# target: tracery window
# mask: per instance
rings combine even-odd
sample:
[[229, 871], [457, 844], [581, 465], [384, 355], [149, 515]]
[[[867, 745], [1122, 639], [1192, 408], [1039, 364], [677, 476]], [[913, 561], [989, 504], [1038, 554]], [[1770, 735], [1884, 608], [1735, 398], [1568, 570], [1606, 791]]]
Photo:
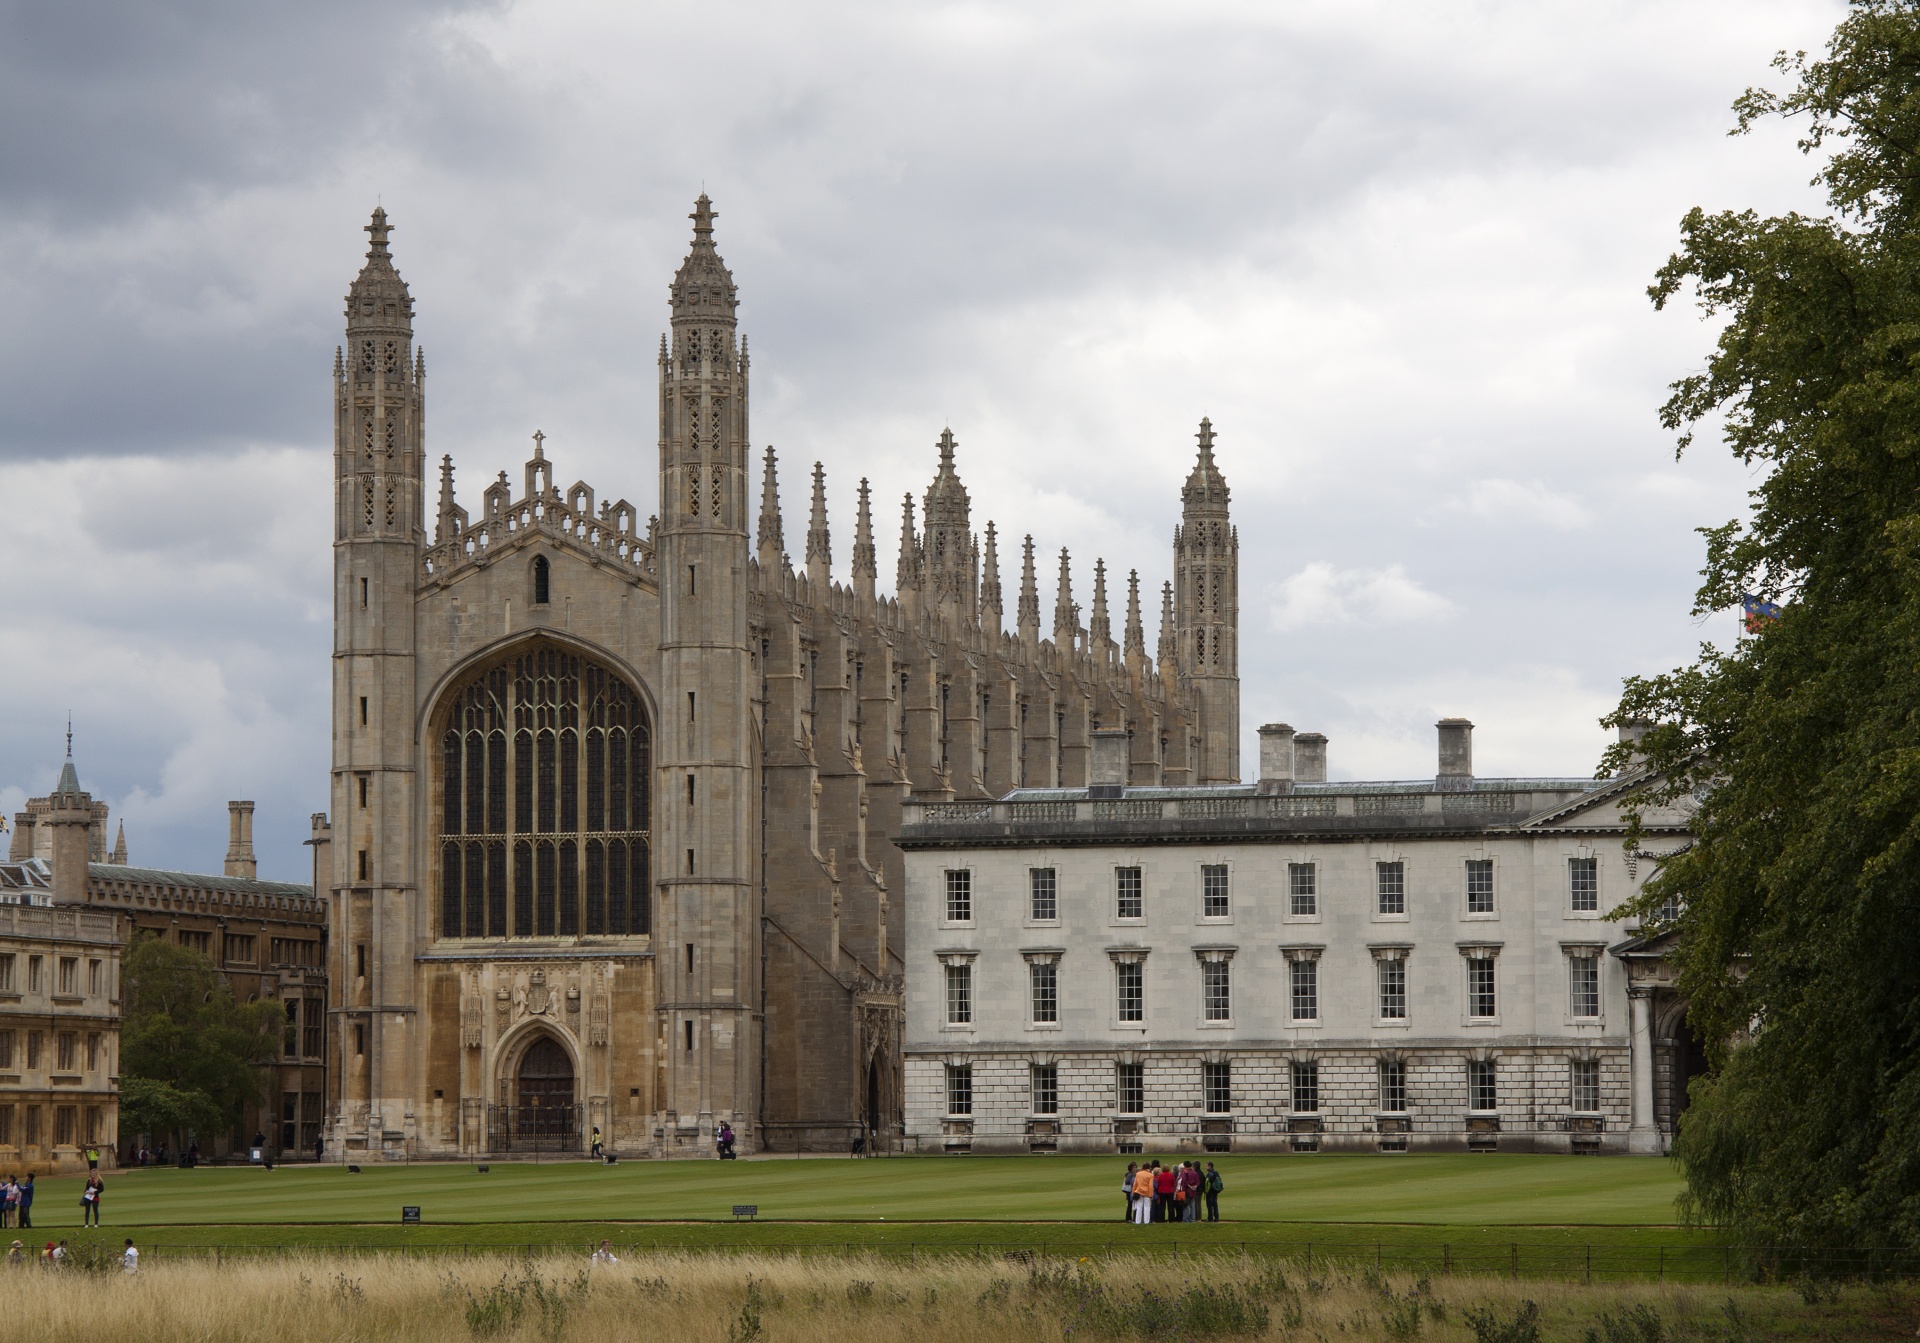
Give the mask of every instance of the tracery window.
[[439, 776], [441, 935], [447, 937], [565, 937], [648, 934], [651, 930], [650, 869], [650, 729], [643, 703], [623, 679], [577, 654], [538, 644], [478, 673], [453, 695], [438, 724], [441, 753]]

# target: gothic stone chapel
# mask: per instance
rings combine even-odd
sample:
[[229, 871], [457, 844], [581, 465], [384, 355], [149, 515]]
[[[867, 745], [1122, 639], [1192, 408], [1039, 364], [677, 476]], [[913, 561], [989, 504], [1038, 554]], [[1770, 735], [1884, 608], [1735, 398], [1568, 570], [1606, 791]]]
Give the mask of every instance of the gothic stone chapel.
[[1237, 544], [1205, 421], [1162, 607], [1157, 658], [1148, 657], [1136, 578], [1129, 580], [1122, 641], [1113, 638], [1103, 563], [1083, 626], [1062, 551], [1051, 638], [1042, 638], [1032, 538], [1026, 540], [1014, 630], [1005, 628], [995, 526], [977, 535], [946, 432], [918, 527], [907, 496], [894, 596], [880, 596], [867, 486], [861, 482], [848, 582], [832, 576], [824, 472], [815, 465], [802, 567], [787, 559], [772, 449], [766, 449], [758, 519], [751, 516], [748, 360], [733, 278], [712, 243], [714, 212], [704, 194], [695, 205], [692, 248], [670, 284], [671, 333], [659, 346], [657, 516], [557, 479], [539, 434], [517, 490], [502, 470], [473, 515], [456, 501], [451, 457], [441, 457], [437, 501], [426, 497], [425, 358], [413, 345], [413, 301], [390, 256], [386, 213], [374, 210], [366, 263], [346, 296], [346, 340], [335, 361], [336, 522], [332, 814], [314, 817], [316, 885], [331, 892], [332, 1154], [422, 1157], [582, 1148], [596, 1129], [612, 1151], [633, 1155], [708, 1155], [722, 1122], [751, 1150], [833, 1150], [898, 1143], [902, 1101], [903, 858], [894, 845], [904, 800], [986, 800], [1023, 785], [1085, 786], [1094, 729], [1127, 729], [1133, 784], [1230, 782], [1238, 777]]

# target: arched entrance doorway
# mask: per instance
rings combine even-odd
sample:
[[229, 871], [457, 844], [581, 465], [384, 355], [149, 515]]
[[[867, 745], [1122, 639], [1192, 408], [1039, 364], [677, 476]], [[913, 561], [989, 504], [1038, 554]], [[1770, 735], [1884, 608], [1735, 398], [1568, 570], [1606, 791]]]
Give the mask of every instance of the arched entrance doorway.
[[521, 1054], [511, 1079], [512, 1094], [507, 1103], [494, 1107], [490, 1133], [491, 1150], [573, 1150], [579, 1146], [579, 1129], [573, 1060], [563, 1045], [551, 1036], [543, 1034], [534, 1039]]

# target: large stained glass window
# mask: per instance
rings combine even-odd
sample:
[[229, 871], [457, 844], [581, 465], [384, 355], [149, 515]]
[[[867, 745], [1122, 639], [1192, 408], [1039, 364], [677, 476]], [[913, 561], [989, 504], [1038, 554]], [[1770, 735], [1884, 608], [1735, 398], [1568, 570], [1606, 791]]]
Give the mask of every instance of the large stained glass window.
[[441, 757], [436, 812], [440, 821], [440, 935], [469, 938], [620, 936], [650, 933], [650, 730], [640, 697], [622, 679], [584, 657], [552, 646], [535, 645], [471, 677], [451, 698], [438, 725]]

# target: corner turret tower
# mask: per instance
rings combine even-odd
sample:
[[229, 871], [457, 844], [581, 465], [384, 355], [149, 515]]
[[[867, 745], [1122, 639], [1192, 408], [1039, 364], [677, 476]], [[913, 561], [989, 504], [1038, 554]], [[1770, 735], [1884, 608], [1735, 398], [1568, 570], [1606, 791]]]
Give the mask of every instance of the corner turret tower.
[[1199, 756], [1196, 784], [1239, 781], [1239, 687], [1237, 669], [1237, 614], [1238, 542], [1229, 514], [1229, 490], [1213, 459], [1214, 433], [1209, 419], [1202, 418], [1198, 434], [1198, 459], [1182, 490], [1182, 519], [1174, 538], [1175, 596], [1174, 606], [1179, 674], [1194, 690], [1198, 714]]
[[418, 1109], [412, 1061], [421, 1044], [413, 983], [413, 937], [418, 891], [414, 826], [418, 802], [413, 750], [415, 691], [414, 607], [424, 536], [424, 359], [412, 346], [412, 299], [389, 254], [387, 213], [377, 207], [366, 230], [371, 240], [364, 264], [345, 297], [345, 343], [335, 358], [335, 563], [331, 801], [337, 824], [332, 854], [331, 972], [340, 992], [336, 1042], [341, 1069], [335, 1140], [365, 1137], [373, 1150], [387, 1133], [415, 1137]]
[[704, 192], [695, 203], [692, 247], [670, 286], [671, 336], [660, 366], [658, 567], [661, 606], [658, 768], [660, 781], [657, 848], [659, 971], [656, 986], [663, 1083], [656, 1120], [670, 1149], [707, 1151], [716, 1124], [729, 1121], [756, 1148], [758, 1044], [754, 1014], [759, 995], [758, 837], [755, 828], [758, 753], [750, 703], [756, 675], [748, 654], [748, 362], [744, 342], [736, 339], [737, 289], [712, 240], [714, 213]]

